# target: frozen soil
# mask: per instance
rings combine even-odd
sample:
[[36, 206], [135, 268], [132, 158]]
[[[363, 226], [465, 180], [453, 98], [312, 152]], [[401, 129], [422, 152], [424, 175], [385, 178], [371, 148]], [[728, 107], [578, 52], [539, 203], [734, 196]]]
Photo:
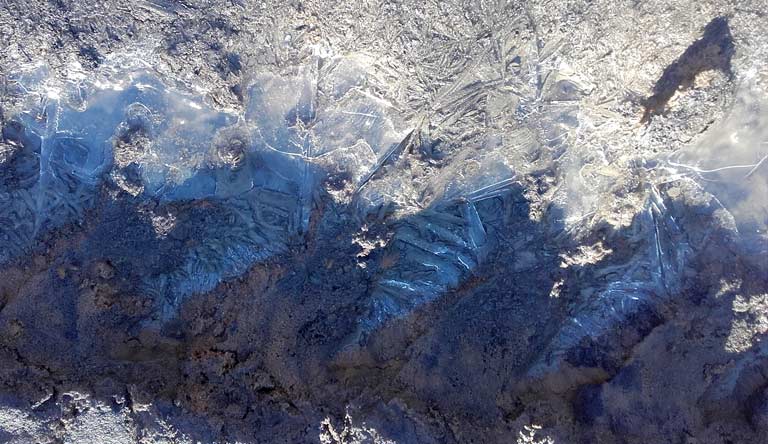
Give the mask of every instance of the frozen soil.
[[[157, 1], [4, 1], [0, 10], [0, 204], [0, 430], [0, 442], [17, 443], [510, 443], [753, 443], [768, 442], [768, 254], [767, 234], [768, 142], [768, 4], [764, 0], [724, 1], [345, 2]], [[51, 84], [77, 75], [97, 77], [140, 61], [167, 85], [196, 94], [207, 107], [239, 117], [251, 115], [255, 87], [266, 78], [290, 78], [308, 66], [320, 73], [340, 59], [368, 68], [358, 90], [387, 108], [402, 140], [363, 176], [332, 169], [357, 157], [337, 159], [302, 204], [309, 209], [306, 227], [279, 238], [280, 248], [246, 263], [210, 260], [224, 269], [213, 288], [173, 297], [146, 284], [180, 274], [185, 254], [204, 256], [233, 224], [231, 208], [211, 196], [166, 200], [143, 189], [127, 169], [149, 144], [143, 133], [115, 139], [114, 169], [76, 197], [58, 190], [72, 215], [19, 241], [29, 207], [19, 206], [29, 191], [29, 144], [16, 127], [31, 101], [16, 88], [18, 71], [45, 64]], [[266, 162], [238, 144], [218, 157], [212, 171], [241, 171], [238, 162]], [[291, 127], [310, 127], [338, 102], [318, 100], [317, 113], [291, 107]], [[233, 130], [226, 141], [248, 138]]]

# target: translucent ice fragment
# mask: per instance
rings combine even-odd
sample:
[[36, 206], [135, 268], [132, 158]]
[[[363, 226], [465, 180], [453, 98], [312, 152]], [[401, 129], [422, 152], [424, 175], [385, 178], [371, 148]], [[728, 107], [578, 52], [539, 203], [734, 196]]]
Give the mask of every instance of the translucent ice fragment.
[[756, 238], [765, 246], [768, 233], [768, 151], [768, 93], [763, 82], [753, 78], [747, 78], [737, 92], [735, 104], [723, 120], [712, 126], [696, 144], [677, 153], [669, 162], [676, 171], [695, 178], [708, 191], [715, 195], [726, 209], [732, 213], [742, 235]]
[[269, 74], [258, 75], [249, 90], [249, 100], [245, 118], [256, 126], [256, 139], [270, 148], [282, 152], [311, 156], [311, 151], [303, 140], [303, 126], [308, 126], [315, 118], [315, 111], [316, 73], [308, 66], [300, 68], [294, 75], [280, 76]]
[[405, 134], [402, 129], [396, 128], [391, 116], [393, 112], [392, 106], [380, 99], [354, 89], [321, 114], [315, 127], [314, 132], [317, 142], [317, 154], [324, 154], [335, 149], [353, 146], [362, 140], [368, 145], [378, 158], [388, 151], [392, 146], [400, 143]]

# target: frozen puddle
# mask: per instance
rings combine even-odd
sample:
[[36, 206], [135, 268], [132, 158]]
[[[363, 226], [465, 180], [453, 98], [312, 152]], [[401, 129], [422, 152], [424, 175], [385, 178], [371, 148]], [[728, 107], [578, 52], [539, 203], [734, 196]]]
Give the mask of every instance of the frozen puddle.
[[[74, 81], [55, 85], [45, 69], [38, 67], [18, 74], [10, 83], [23, 105], [3, 128], [4, 154], [9, 157], [0, 166], [0, 263], [14, 259], [34, 246], [49, 230], [74, 223], [95, 225], [83, 247], [139, 280], [142, 291], [164, 301], [164, 316], [173, 316], [177, 306], [187, 295], [209, 291], [223, 280], [239, 276], [255, 264], [286, 251], [306, 235], [314, 202], [329, 176], [344, 184], [343, 190], [328, 190], [361, 219], [384, 225], [393, 233], [387, 248], [400, 258], [395, 265], [373, 277], [367, 311], [358, 324], [362, 335], [461, 285], [498, 243], [488, 223], [505, 212], [503, 196], [530, 165], [527, 153], [541, 151], [540, 139], [548, 140], [552, 151], [566, 150], [567, 131], [573, 131], [577, 101], [537, 117], [535, 129], [521, 125], [509, 140], [491, 136], [481, 145], [456, 146], [449, 161], [434, 168], [430, 162], [440, 162], [439, 155], [403, 153], [426, 148], [395, 106], [373, 93], [388, 83], [378, 78], [374, 62], [363, 56], [347, 56], [295, 68], [290, 72], [256, 74], [246, 90], [246, 107], [242, 113], [211, 108], [200, 95], [166, 83], [152, 70], [138, 69], [120, 73], [106, 81]], [[99, 203], [95, 217], [85, 217]]]
[[[491, 136], [481, 145], [458, 146], [438, 169], [430, 166], [440, 154], [403, 154], [426, 147], [393, 104], [373, 93], [386, 87], [375, 62], [359, 54], [302, 66], [279, 74], [255, 74], [245, 93], [245, 110], [241, 113], [214, 109], [199, 95], [165, 82], [149, 69], [128, 70], [101, 81], [73, 81], [55, 84], [43, 66], [18, 73], [9, 83], [23, 105], [4, 127], [3, 140], [10, 157], [0, 165], [0, 219], [0, 262], [11, 260], [33, 247], [49, 230], [75, 223], [95, 225], [83, 247], [100, 257], [104, 256], [142, 285], [140, 290], [164, 302], [164, 316], [171, 316], [185, 296], [212, 290], [220, 281], [241, 275], [256, 263], [287, 251], [307, 233], [311, 212], [320, 188], [330, 176], [343, 190], [327, 190], [362, 221], [374, 215], [372, 224], [385, 224], [393, 234], [386, 248], [401, 258], [394, 266], [374, 276], [368, 300], [368, 311], [359, 321], [361, 335], [461, 285], [498, 243], [486, 224], [504, 212], [496, 198], [508, 192], [519, 172], [524, 173], [527, 153], [541, 150], [538, 133], [543, 127], [554, 151], [565, 149], [562, 133], [572, 130], [575, 104], [538, 119], [534, 130], [521, 125], [510, 142]], [[100, 202], [94, 218], [85, 215]]]
[[[242, 115], [216, 110], [204, 103], [202, 98], [163, 83], [156, 74], [145, 70], [131, 72], [108, 83], [71, 83], [52, 88], [46, 70], [40, 67], [18, 74], [10, 83], [25, 101], [24, 109], [3, 126], [4, 156], [0, 179], [0, 218], [0, 262], [11, 260], [30, 248], [45, 231], [72, 223], [85, 223], [85, 212], [95, 205], [101, 186], [106, 180], [126, 193], [119, 199], [131, 201], [135, 207], [168, 208], [170, 213], [163, 221], [163, 212], [149, 215], [157, 227], [157, 237], [146, 242], [163, 243], [166, 238], [192, 232], [195, 242], [187, 242], [182, 262], [146, 280], [146, 290], [165, 295], [174, 306], [184, 295], [211, 290], [220, 280], [241, 274], [256, 262], [286, 250], [293, 237], [303, 234], [307, 228], [313, 193], [328, 170], [342, 170], [354, 180], [359, 180], [408, 133], [393, 119], [391, 105], [357, 88], [366, 80], [364, 69], [353, 60], [342, 59], [328, 65], [321, 82], [328, 87], [326, 93], [319, 91], [317, 70], [307, 66], [290, 75], [261, 74], [250, 87], [246, 112]], [[210, 206], [210, 216], [199, 217], [200, 207]]]

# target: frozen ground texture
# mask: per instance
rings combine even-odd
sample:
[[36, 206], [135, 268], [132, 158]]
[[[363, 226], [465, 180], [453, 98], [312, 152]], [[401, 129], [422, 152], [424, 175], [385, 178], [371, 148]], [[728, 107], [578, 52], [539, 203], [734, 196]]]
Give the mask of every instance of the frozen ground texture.
[[733, 443], [762, 442], [768, 429], [768, 194], [768, 5], [765, 1], [565, 2], [227, 2], [209, 1], [65, 2], [5, 1], [0, 14], [0, 442], [19, 443], [452, 443]]

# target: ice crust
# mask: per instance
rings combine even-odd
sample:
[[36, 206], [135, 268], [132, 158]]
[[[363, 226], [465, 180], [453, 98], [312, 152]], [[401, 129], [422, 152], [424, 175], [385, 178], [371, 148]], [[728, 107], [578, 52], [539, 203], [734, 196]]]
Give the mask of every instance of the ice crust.
[[[397, 318], [455, 288], [468, 278], [499, 243], [484, 223], [504, 211], [491, 201], [507, 192], [516, 183], [517, 175], [533, 167], [525, 156], [543, 149], [565, 153], [570, 134], [578, 124], [578, 98], [585, 87], [568, 80], [554, 79], [523, 100], [516, 111], [524, 121], [534, 101], [544, 105], [533, 124], [519, 126], [510, 141], [490, 136], [481, 145], [448, 153], [453, 158], [425, 182], [413, 181], [403, 158], [407, 150], [422, 150], [430, 144], [408, 127], [398, 108], [372, 92], [376, 77], [370, 60], [353, 55], [300, 66], [287, 73], [255, 75], [248, 88], [244, 114], [213, 109], [198, 95], [163, 82], [158, 74], [145, 69], [126, 72], [101, 82], [66, 84], [51, 88], [45, 68], [20, 74], [14, 82], [27, 98], [27, 106], [6, 128], [5, 141], [16, 146], [20, 160], [3, 165], [25, 171], [8, 173], [3, 176], [25, 178], [21, 183], [3, 183], [4, 212], [9, 220], [2, 238], [5, 262], [26, 250], [48, 229], [85, 221], [84, 214], [97, 200], [101, 182], [108, 181], [142, 206], [149, 202], [175, 211], [171, 226], [145, 242], [162, 243], [180, 235], [186, 239], [179, 264], [142, 275], [144, 291], [168, 301], [166, 316], [173, 316], [174, 307], [188, 295], [210, 290], [223, 280], [241, 275], [253, 264], [284, 252], [307, 232], [314, 197], [330, 175], [342, 175], [354, 190], [350, 210], [363, 220], [378, 212], [378, 223], [388, 225], [393, 233], [389, 246], [402, 259], [374, 278], [368, 312], [360, 321], [361, 335]], [[443, 100], [472, 95], [482, 84], [468, 79], [465, 89], [442, 92]]]
[[256, 262], [287, 250], [291, 241], [307, 231], [313, 196], [328, 172], [342, 170], [359, 183], [379, 160], [399, 144], [407, 132], [388, 103], [358, 88], [365, 79], [364, 68], [344, 59], [330, 64], [323, 74], [328, 96], [318, 111], [318, 70], [308, 65], [287, 76], [267, 73], [256, 76], [249, 89], [247, 109], [243, 115], [213, 109], [199, 96], [161, 82], [159, 74], [146, 70], [127, 72], [108, 82], [73, 82], [52, 86], [45, 66], [21, 73], [11, 80], [27, 104], [4, 128], [3, 141], [13, 147], [13, 161], [4, 162], [0, 187], [4, 224], [0, 225], [1, 261], [6, 263], [28, 249], [45, 231], [71, 223], [85, 223], [84, 213], [95, 205], [101, 184], [106, 180], [135, 198], [137, 207], [148, 201], [167, 206], [181, 203], [210, 202], [225, 215], [195, 226], [198, 242], [181, 253], [185, 258], [181, 267], [146, 280], [146, 290], [163, 295], [175, 304], [186, 295], [212, 289], [220, 280], [241, 274]]
[[[21, 73], [13, 80], [27, 104], [4, 129], [3, 140], [14, 146], [17, 159], [4, 165], [2, 190], [5, 218], [10, 222], [2, 226], [3, 263], [31, 248], [46, 231], [72, 223], [86, 223], [85, 213], [96, 204], [102, 183], [109, 183], [137, 208], [150, 204], [175, 211], [170, 227], [143, 241], [161, 244], [181, 235], [187, 236], [180, 264], [143, 275], [143, 290], [167, 301], [167, 315], [172, 317], [174, 308], [188, 295], [208, 291], [224, 279], [236, 277], [258, 262], [287, 251], [292, 243], [307, 233], [313, 198], [329, 175], [342, 176], [354, 190], [350, 210], [361, 217], [384, 208], [400, 214], [387, 222], [394, 229], [393, 248], [405, 259], [378, 277], [369, 297], [370, 310], [359, 326], [367, 332], [456, 287], [473, 272], [493, 243], [486, 233], [477, 203], [501, 194], [515, 178], [498, 143], [483, 152], [464, 153], [466, 169], [447, 168], [427, 184], [413, 183], [397, 165], [406, 149], [412, 149], [419, 141], [394, 106], [371, 92], [366, 83], [373, 81], [370, 61], [361, 56], [350, 56], [302, 66], [289, 73], [256, 75], [247, 90], [246, 110], [242, 115], [212, 108], [200, 96], [163, 82], [158, 74], [144, 68], [112, 76], [109, 81], [73, 82], [53, 86], [44, 67]], [[148, 218], [163, 213], [157, 208]]]
[[[553, 71], [542, 85], [533, 82], [534, 70], [514, 109], [519, 125], [498, 136], [492, 130], [481, 142], [442, 153], [429, 152], [430, 142], [396, 106], [374, 93], [377, 80], [374, 63], [359, 54], [318, 60], [286, 72], [255, 74], [246, 89], [244, 113], [217, 109], [186, 87], [164, 83], [163, 76], [149, 69], [131, 69], [102, 80], [54, 83], [43, 66], [21, 72], [10, 81], [25, 103], [3, 128], [3, 142], [12, 148], [0, 171], [0, 263], [10, 261], [34, 246], [48, 230], [73, 223], [87, 223], [85, 213], [97, 203], [104, 183], [155, 225], [168, 214], [166, 224], [144, 242], [170, 245], [166, 249], [178, 249], [178, 239], [185, 241], [174, 263], [142, 274], [143, 290], [167, 301], [167, 317], [188, 295], [209, 291], [222, 281], [241, 275], [256, 263], [286, 252], [307, 235], [315, 199], [331, 177], [341, 177], [350, 188], [350, 198], [342, 202], [355, 217], [388, 227], [392, 234], [387, 247], [401, 259], [373, 277], [367, 313], [358, 321], [361, 336], [462, 285], [500, 244], [487, 222], [504, 213], [502, 197], [534, 168], [549, 168], [557, 160], [564, 180], [551, 197], [563, 210], [566, 229], [597, 210], [599, 192], [586, 183], [582, 171], [592, 155], [573, 143], [582, 128], [579, 100], [591, 89], [565, 67]], [[594, 336], [669, 294], [685, 262], [687, 248], [672, 241], [679, 230], [655, 187], [650, 185], [637, 225], [649, 248], [625, 276], [603, 289], [597, 297], [578, 302], [570, 325], [563, 329], [557, 343], [564, 348], [584, 335]], [[440, 93], [442, 102], [469, 100], [485, 84], [469, 77], [463, 87]], [[416, 151], [426, 160], [417, 165], [404, 153]], [[413, 173], [416, 168], [433, 168], [434, 174]]]

